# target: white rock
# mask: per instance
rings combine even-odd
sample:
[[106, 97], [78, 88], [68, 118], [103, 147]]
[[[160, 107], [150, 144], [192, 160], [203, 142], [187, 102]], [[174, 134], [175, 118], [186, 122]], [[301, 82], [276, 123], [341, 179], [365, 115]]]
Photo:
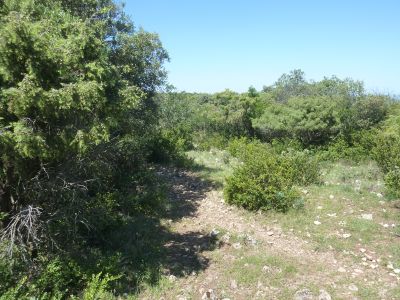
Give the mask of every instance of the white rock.
[[238, 287], [236, 280], [231, 280], [230, 285], [231, 288], [233, 289], [237, 289]]
[[336, 213], [328, 213], [327, 216], [332, 217], [336, 217], [337, 216]]
[[241, 249], [242, 247], [243, 246], [239, 243], [235, 243], [232, 245], [234, 249]]
[[339, 267], [338, 270], [338, 272], [343, 273], [347, 272], [346, 271], [346, 269], [342, 267]]
[[317, 207], [318, 210], [322, 210], [323, 207], [321, 206], [317, 206]]
[[320, 225], [321, 223], [322, 222], [315, 220], [317, 221], [314, 221], [315, 226], [316, 225]]
[[175, 277], [177, 276], [171, 275], [170, 274], [168, 278], [170, 282], [175, 282], [177, 278]]
[[360, 248], [360, 251], [363, 253], [367, 252], [366, 251], [366, 249], [362, 248]]
[[329, 197], [329, 199], [332, 199], [330, 200], [334, 199], [334, 195], [331, 194]]
[[346, 239], [347, 238], [351, 237], [351, 234], [347, 233], [345, 233], [341, 236]]
[[394, 269], [393, 272], [397, 274], [400, 274], [400, 269]]
[[321, 288], [320, 293], [318, 297], [318, 300], [330, 300], [332, 299], [329, 293], [326, 291], [322, 289]]
[[274, 232], [272, 231], [268, 231], [265, 233], [269, 236], [275, 235], [274, 234]]
[[378, 193], [375, 195], [379, 198], [382, 198], [384, 196], [380, 193]]
[[378, 267], [378, 265], [374, 264], [372, 264], [369, 266], [373, 269], [379, 268]]
[[362, 219], [369, 220], [373, 220], [373, 215], [371, 214], [363, 214], [361, 215]]
[[201, 299], [204, 300], [208, 299], [215, 300], [218, 298], [215, 295], [214, 291], [211, 289], [210, 289], [205, 293], [204, 294]]
[[350, 286], [349, 284], [349, 288], [348, 286], [349, 290], [356, 292], [357, 290], [358, 292], [358, 287], [356, 285], [352, 284]]

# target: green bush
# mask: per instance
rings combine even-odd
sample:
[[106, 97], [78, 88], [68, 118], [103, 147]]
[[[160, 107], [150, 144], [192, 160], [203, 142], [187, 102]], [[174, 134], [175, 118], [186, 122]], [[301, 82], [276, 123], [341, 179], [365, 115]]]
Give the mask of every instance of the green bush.
[[392, 196], [400, 197], [400, 150], [400, 109], [395, 107], [393, 108], [392, 114], [385, 122], [383, 127], [376, 135], [372, 152], [373, 153], [373, 157], [377, 162], [379, 166], [385, 174], [385, 184], [388, 191]]
[[239, 158], [243, 162], [226, 181], [224, 192], [225, 197], [228, 203], [237, 205], [250, 210], [256, 210], [260, 209], [267, 210], [273, 210], [284, 212], [291, 208], [300, 208], [304, 202], [296, 190], [295, 185], [304, 185], [314, 183], [319, 181], [320, 171], [318, 160], [312, 156], [310, 152], [289, 150], [282, 153], [277, 153], [269, 146], [257, 141], [250, 142], [245, 139], [239, 139], [231, 142], [228, 148], [231, 154]]
[[395, 197], [400, 197], [400, 171], [399, 167], [395, 167], [395, 168], [387, 173], [384, 178], [386, 187], [390, 195], [394, 196]]
[[292, 181], [293, 174], [289, 164], [273, 155], [266, 154], [260, 155], [255, 160], [248, 160], [234, 171], [233, 175], [227, 178], [224, 190], [224, 196], [228, 203], [243, 207], [250, 210], [257, 210], [259, 209], [268, 210], [272, 209], [278, 211], [284, 212], [291, 208], [295, 202], [300, 196], [293, 188]]
[[292, 182], [297, 185], [308, 185], [314, 183], [319, 183], [320, 179], [321, 172], [319, 159], [308, 150], [299, 151], [289, 150], [288, 151], [281, 153], [282, 159], [287, 160], [289, 164], [293, 169], [292, 174]]

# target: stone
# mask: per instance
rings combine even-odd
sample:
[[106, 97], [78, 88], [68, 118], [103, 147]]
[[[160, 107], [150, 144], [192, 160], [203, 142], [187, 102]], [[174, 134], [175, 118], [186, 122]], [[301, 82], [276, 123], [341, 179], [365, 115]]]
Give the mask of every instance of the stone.
[[315, 225], [320, 225], [321, 223], [321, 222], [317, 220], [315, 221], [314, 222]]
[[243, 246], [239, 243], [235, 243], [232, 245], [234, 249], [241, 249], [242, 247]]
[[168, 278], [170, 282], [175, 282], [177, 278], [175, 277], [177, 276], [171, 275], [170, 274]]
[[351, 237], [351, 234], [347, 233], [345, 233], [341, 236], [346, 239], [347, 238]]
[[274, 232], [272, 231], [268, 231], [265, 233], [269, 236], [275, 235], [274, 234]]
[[320, 293], [318, 297], [318, 300], [330, 300], [332, 299], [329, 293], [326, 291], [322, 289], [321, 288]]
[[373, 220], [373, 215], [371, 214], [362, 214], [361, 217], [362, 219], [369, 220]]
[[345, 271], [347, 270], [342, 267], [339, 267], [338, 272], [343, 273], [347, 272]]
[[331, 194], [329, 197], [329, 199], [332, 199], [330, 200], [334, 199], [334, 195]]
[[293, 299], [296, 300], [313, 300], [313, 296], [312, 292], [308, 289], [303, 289], [296, 292]]
[[220, 232], [216, 229], [215, 228], [210, 232], [210, 236], [212, 237], [216, 237]]
[[357, 292], [358, 291], [358, 287], [356, 285], [352, 284], [350, 285], [348, 286], [350, 287], [348, 287], [350, 291]]
[[232, 289], [237, 289], [238, 287], [236, 280], [233, 279], [232, 281], [231, 279], [230, 286]]
[[218, 298], [215, 295], [214, 291], [211, 289], [210, 289], [204, 293], [201, 299], [204, 300], [208, 299], [215, 300]]

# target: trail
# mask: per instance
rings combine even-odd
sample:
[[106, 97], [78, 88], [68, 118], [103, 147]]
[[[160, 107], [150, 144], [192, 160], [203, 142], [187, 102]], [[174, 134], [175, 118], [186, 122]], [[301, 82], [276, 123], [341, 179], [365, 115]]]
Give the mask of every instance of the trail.
[[[399, 284], [384, 271], [371, 269], [356, 263], [347, 255], [333, 251], [317, 251], [309, 241], [303, 240], [290, 231], [284, 231], [275, 220], [265, 220], [265, 215], [250, 212], [225, 204], [222, 193], [211, 183], [201, 179], [192, 172], [178, 169], [162, 168], [158, 172], [170, 185], [168, 198], [170, 206], [166, 220], [173, 233], [165, 245], [168, 255], [164, 273], [168, 276], [170, 285], [161, 292], [159, 299], [322, 299], [363, 299], [357, 296], [359, 290], [378, 283], [382, 285], [382, 299], [393, 299], [384, 297], [387, 290]], [[142, 299], [155, 299], [144, 292]]]

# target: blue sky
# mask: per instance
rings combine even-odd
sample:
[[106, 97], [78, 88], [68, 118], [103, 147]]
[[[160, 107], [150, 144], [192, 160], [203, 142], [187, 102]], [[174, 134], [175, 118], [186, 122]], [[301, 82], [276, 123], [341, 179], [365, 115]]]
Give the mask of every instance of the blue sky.
[[206, 92], [222, 91], [226, 88], [241, 92], [246, 90], [251, 84], [260, 90], [263, 85], [271, 85], [281, 74], [300, 68], [306, 73], [307, 79], [319, 80], [326, 76], [336, 75], [341, 78], [351, 78], [364, 81], [366, 86], [370, 91], [400, 94], [400, 0], [391, 0], [360, 1], [356, 0], [304, 1], [218, 0], [126, 0], [125, 11], [130, 15], [137, 27], [142, 27], [148, 31], [158, 33], [163, 44], [169, 53], [171, 60], [166, 66], [169, 73], [169, 82], [180, 90]]

